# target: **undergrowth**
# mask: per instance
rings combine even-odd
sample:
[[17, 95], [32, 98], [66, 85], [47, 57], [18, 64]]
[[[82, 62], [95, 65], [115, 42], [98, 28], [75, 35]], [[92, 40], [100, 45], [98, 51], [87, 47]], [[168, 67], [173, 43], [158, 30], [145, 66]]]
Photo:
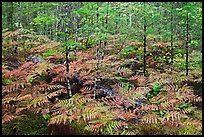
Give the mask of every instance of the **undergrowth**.
[[[148, 47], [147, 66], [147, 76], [142, 75], [143, 62], [142, 51], [142, 46], [139, 42], [132, 43], [130, 47], [123, 48], [120, 46], [116, 47], [111, 42], [106, 48], [111, 50], [105, 54], [104, 59], [100, 60], [98, 85], [94, 89], [95, 77], [95, 66], [97, 62], [95, 59], [95, 49], [90, 46], [78, 51], [76, 59], [69, 62], [69, 72], [68, 76], [70, 80], [73, 96], [69, 97], [66, 87], [66, 66], [63, 64], [65, 60], [65, 52], [64, 48], [60, 42], [51, 41], [44, 36], [40, 36], [31, 34], [21, 34], [24, 40], [20, 39], [20, 48], [16, 56], [12, 51], [13, 44], [10, 38], [16, 36], [16, 32], [8, 32], [3, 33], [2, 78], [2, 114], [3, 134], [22, 134], [26, 135], [47, 134], [65, 134], [96, 134], [111, 135], [138, 134], [147, 135], [176, 134], [180, 135], [187, 134], [191, 134], [198, 135], [202, 133], [202, 117], [197, 104], [203, 102], [200, 96], [201, 88], [196, 89], [197, 85], [202, 85], [202, 76], [200, 60], [191, 66], [189, 76], [185, 76], [182, 65], [184, 60], [180, 56], [175, 56], [176, 61], [173, 65], [173, 70], [169, 72], [169, 66], [167, 60], [169, 60], [167, 44], [162, 41]], [[115, 47], [121, 54], [114, 54]], [[97, 99], [93, 99], [93, 92], [95, 91]], [[74, 56], [74, 52], [69, 52], [70, 56]], [[197, 55], [197, 52], [192, 52], [192, 56]], [[29, 42], [24, 39], [30, 38]], [[136, 50], [132, 45], [139, 48]], [[27, 57], [32, 54], [29, 58]]]

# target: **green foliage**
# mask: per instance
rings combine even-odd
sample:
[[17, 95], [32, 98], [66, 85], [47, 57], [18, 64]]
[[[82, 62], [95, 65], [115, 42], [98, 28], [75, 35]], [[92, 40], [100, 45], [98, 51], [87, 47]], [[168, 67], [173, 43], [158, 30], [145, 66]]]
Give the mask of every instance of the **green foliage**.
[[35, 24], [41, 26], [41, 27], [45, 25], [47, 25], [53, 23], [56, 19], [53, 17], [45, 14], [41, 14], [39, 15], [35, 18], [33, 20]]
[[[2, 2], [2, 27], [3, 31], [2, 40], [2, 59], [3, 63], [2, 92], [3, 96], [2, 101], [2, 126], [3, 134], [16, 134], [29, 135], [46, 134], [47, 125], [53, 124], [57, 125], [68, 124], [79, 134], [132, 135], [139, 134], [144, 135], [179, 134], [201, 134], [202, 111], [195, 107], [195, 102], [202, 102], [201, 98], [195, 95], [196, 91], [202, 93], [202, 88], [197, 89], [184, 86], [186, 84], [199, 87], [202, 82], [202, 75], [201, 71], [202, 65], [200, 50], [202, 30], [202, 7], [201, 3], [189, 2], [182, 3], [176, 2], [165, 3], [129, 2], [120, 3], [120, 2], [65, 3], [61, 2], [57, 3], [35, 3], [21, 2], [21, 9], [20, 14], [18, 12], [17, 2]], [[93, 98], [93, 93], [96, 73], [95, 68], [96, 61], [95, 58], [95, 44], [100, 40], [102, 44], [99, 47], [99, 53], [105, 52], [104, 60], [100, 57], [98, 81], [104, 88], [96, 88], [96, 94], [104, 93], [111, 87], [110, 91], [114, 91], [117, 95]], [[185, 63], [185, 45], [183, 45], [186, 39], [186, 20], [187, 10], [189, 17], [189, 38], [192, 38], [189, 42], [189, 76], [184, 76]], [[71, 83], [71, 89], [73, 92], [73, 96], [69, 97], [65, 81], [66, 73], [66, 65], [63, 64], [66, 46], [69, 48], [69, 69], [68, 76]], [[43, 59], [48, 60], [53, 60], [54, 63], [26, 62], [25, 57], [30, 54], [36, 54], [36, 52], [41, 54]], [[147, 37], [147, 45], [146, 49], [149, 54], [147, 56], [147, 76], [143, 77], [143, 55], [144, 49], [143, 45], [144, 33]], [[169, 63], [171, 35], [173, 36], [173, 44], [174, 64], [170, 66], [164, 63]], [[16, 24], [19, 15], [20, 15], [22, 30], [18, 32]], [[13, 55], [12, 50], [18, 41], [19, 47], [17, 56]], [[155, 64], [162, 60], [162, 71], [159, 71]], [[51, 47], [55, 40], [61, 42], [61, 46]], [[162, 42], [161, 47], [155, 45], [150, 46], [158, 42]], [[132, 60], [136, 56], [140, 56], [139, 60]], [[146, 32], [144, 32], [144, 25], [148, 26]], [[44, 36], [48, 34], [52, 41]], [[77, 49], [77, 58], [73, 53]], [[76, 42], [76, 32], [78, 37], [78, 42]], [[172, 67], [172, 72], [167, 70]], [[34, 49], [42, 49], [39, 52]], [[29, 116], [27, 112], [32, 112]], [[106, 39], [106, 45], [103, 43]]]
[[197, 131], [195, 126], [191, 125], [188, 125], [182, 128], [175, 132], [177, 133], [174, 134], [179, 135], [202, 135], [202, 132]]
[[127, 55], [134, 51], [136, 49], [133, 47], [126, 47], [128, 48], [124, 48], [121, 52], [122, 54]]
[[54, 49], [52, 49], [48, 50], [48, 51], [43, 53], [43, 56], [46, 57], [50, 56], [51, 55], [56, 52]]
[[159, 93], [161, 89], [161, 85], [160, 87], [159, 83], [156, 83], [154, 87], [153, 86], [152, 91], [147, 94], [147, 98], [151, 98]]
[[10, 79], [2, 79], [2, 84], [5, 85], [12, 83], [12, 80]]
[[5, 135], [46, 135], [47, 127], [48, 122], [39, 114], [29, 114], [28, 112], [28, 114], [22, 117], [11, 121], [7, 123], [2, 125], [2, 134]]

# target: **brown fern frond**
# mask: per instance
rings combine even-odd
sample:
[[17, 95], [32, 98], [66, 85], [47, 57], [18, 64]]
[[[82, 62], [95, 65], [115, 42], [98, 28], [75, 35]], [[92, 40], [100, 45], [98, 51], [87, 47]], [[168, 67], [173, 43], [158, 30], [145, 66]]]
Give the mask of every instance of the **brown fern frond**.
[[194, 95], [193, 90], [191, 86], [184, 85], [180, 88], [179, 88], [177, 92], [178, 92], [179, 99], [184, 101], [191, 102], [202, 102], [202, 98], [198, 96]]
[[100, 117], [100, 112], [101, 110], [99, 108], [95, 107], [88, 107], [90, 108], [85, 108], [85, 110], [83, 110], [82, 117], [84, 121], [91, 121], [92, 120]]
[[50, 98], [61, 95], [63, 93], [65, 93], [66, 95], [67, 91], [66, 89], [60, 89], [58, 90], [57, 90], [53, 92], [48, 94], [47, 97]]
[[10, 83], [10, 85], [4, 86], [2, 86], [2, 93], [10, 93], [18, 90], [21, 89], [25, 88], [26, 84], [22, 82], [19, 81], [17, 82], [18, 81]]
[[92, 86], [88, 85], [86, 86], [85, 86], [82, 88], [80, 90], [82, 94], [92, 94], [93, 93], [93, 89]]
[[145, 123], [151, 124], [155, 124], [159, 123], [158, 115], [157, 115], [153, 113], [149, 113], [149, 114], [142, 116], [141, 121]]
[[[179, 100], [170, 99], [172, 100], [170, 101], [168, 101], [168, 100], [161, 103], [159, 107], [161, 111], [162, 110], [179, 110], [179, 108], [174, 108], [174, 105], [175, 107], [178, 103], [179, 105]], [[172, 103], [172, 101], [173, 101], [173, 102]], [[174, 103], [174, 101], [175, 101], [175, 102]]]
[[15, 93], [11, 94], [5, 95], [3, 99], [2, 100], [2, 104], [12, 104], [13, 102], [17, 102], [18, 100], [18, 93]]
[[88, 124], [84, 129], [95, 134], [97, 134], [100, 130], [103, 124], [102, 123], [99, 123], [95, 124]]
[[132, 70], [125, 67], [120, 67], [117, 69], [117, 73], [118, 72], [120, 76], [127, 77], [128, 77], [133, 74]]
[[35, 86], [34, 87], [35, 92], [36, 91], [47, 92], [51, 92], [62, 89], [65, 89], [65, 87], [61, 85], [56, 85], [42, 84], [43, 85]]
[[17, 118], [17, 116], [11, 114], [11, 113], [7, 113], [3, 115], [2, 118], [2, 124], [3, 124], [12, 120], [15, 118]]
[[33, 98], [34, 97], [30, 94], [22, 94], [18, 96], [18, 101], [29, 100]]
[[33, 100], [29, 102], [29, 104], [27, 106], [28, 110], [29, 109], [35, 108], [39, 106], [41, 107], [45, 105], [45, 104], [50, 102], [49, 101], [47, 98], [47, 94], [49, 93], [44, 93], [46, 94], [42, 94], [39, 96], [35, 96], [37, 97], [33, 98]]
[[88, 98], [77, 93], [78, 94], [76, 94], [70, 99], [74, 102], [73, 103], [79, 106], [87, 103], [87, 102], [91, 102], [94, 100], [90, 98]]
[[67, 121], [68, 119], [69, 121], [69, 116], [68, 116], [65, 114], [62, 114], [55, 116], [50, 119], [48, 126], [51, 124], [59, 125], [63, 123], [64, 125]]
[[63, 74], [65, 74], [66, 71], [66, 67], [63, 65], [58, 64], [58, 65], [51, 66], [47, 71], [49, 75], [58, 75], [62, 73]]
[[51, 63], [54, 63], [55, 64], [59, 61], [65, 57], [61, 56], [60, 55], [55, 53], [56, 54], [53, 54], [45, 58], [47, 60]]
[[148, 104], [144, 105], [139, 108], [138, 107], [139, 111], [145, 112], [150, 111], [151, 111], [155, 109], [158, 109], [158, 105], [156, 104]]
[[21, 30], [22, 29], [18, 29], [14, 31], [8, 31], [2, 34], [2, 36], [4, 39], [7, 38], [14, 36], [16, 36]]
[[51, 42], [40, 45], [36, 47], [32, 48], [27, 52], [31, 53], [42, 53], [48, 51], [48, 50], [60, 45], [60, 43], [58, 42], [51, 41]]
[[177, 84], [173, 83], [168, 83], [164, 85], [163, 85], [161, 89], [161, 90], [166, 91], [174, 91], [174, 92], [178, 90], [179, 88]]
[[54, 78], [52, 80], [53, 83], [65, 82], [65, 75], [64, 74], [60, 74], [58, 75]]
[[122, 106], [124, 99], [122, 96], [105, 96], [107, 97], [103, 97], [102, 100], [104, 103], [108, 105], [114, 107], [120, 108], [124, 107]]
[[182, 117], [183, 118], [186, 118], [188, 116], [185, 114], [181, 113], [177, 111], [171, 111], [167, 113], [163, 118], [161, 122], [164, 124], [165, 122], [172, 121], [172, 122], [176, 121], [180, 121]]

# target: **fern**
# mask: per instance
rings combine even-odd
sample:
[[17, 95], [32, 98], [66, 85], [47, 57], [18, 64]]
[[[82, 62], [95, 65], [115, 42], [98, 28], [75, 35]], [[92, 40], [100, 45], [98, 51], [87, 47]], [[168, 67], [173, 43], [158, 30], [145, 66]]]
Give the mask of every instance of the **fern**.
[[149, 113], [146, 115], [142, 116], [142, 117], [141, 121], [148, 124], [155, 124], [159, 123], [159, 120], [158, 115], [157, 115], [153, 113]]
[[161, 119], [161, 123], [165, 124], [163, 123], [170, 121], [172, 122], [179, 121], [180, 121], [182, 117], [183, 118], [186, 118], [188, 116], [184, 114], [179, 113], [181, 112], [175, 111], [171, 111], [169, 112], [164, 116], [166, 117], [163, 117], [162, 121]]
[[65, 114], [61, 114], [56, 116], [55, 116], [50, 119], [48, 126], [51, 124], [54, 124], [59, 125], [63, 123], [64, 125], [68, 119], [69, 121], [69, 116], [68, 116]]
[[2, 124], [3, 124], [12, 120], [15, 118], [16, 118], [18, 117], [11, 114], [7, 113], [3, 115], [2, 118]]
[[125, 126], [127, 126], [127, 123], [120, 121], [109, 121], [111, 122], [107, 123], [104, 129], [105, 132], [106, 130], [109, 135], [113, 135], [115, 131], [117, 134], [117, 130], [118, 131]]

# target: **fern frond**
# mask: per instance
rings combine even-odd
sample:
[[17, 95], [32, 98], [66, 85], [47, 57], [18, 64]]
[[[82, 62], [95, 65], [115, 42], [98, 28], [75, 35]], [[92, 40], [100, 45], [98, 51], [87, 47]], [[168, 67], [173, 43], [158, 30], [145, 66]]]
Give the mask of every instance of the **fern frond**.
[[42, 106], [46, 103], [49, 103], [49, 100], [47, 98], [47, 93], [43, 94], [39, 95], [41, 96], [37, 96], [34, 98], [33, 99], [31, 102], [30, 101], [27, 107], [30, 109], [31, 108], [36, 108], [38, 106]]
[[192, 87], [185, 85], [182, 86], [182, 87], [178, 89], [178, 95], [180, 100], [191, 102], [202, 102], [202, 98], [198, 96], [196, 96], [193, 94], [193, 90]]
[[65, 89], [65, 87], [61, 85], [56, 85], [42, 84], [43, 85], [35, 86], [34, 87], [35, 92], [36, 91], [40, 91], [44, 93], [45, 92], [51, 92], [62, 89]]
[[88, 124], [87, 127], [86, 125], [84, 129], [90, 132], [97, 134], [100, 130], [100, 127], [104, 124], [101, 123], [97, 123], [99, 124], [93, 124], [95, 125], [92, 124]]
[[100, 112], [95, 111], [95, 109], [85, 109], [85, 111], [83, 111], [82, 117], [84, 121], [90, 121], [99, 117], [100, 116]]
[[15, 118], [17, 118], [17, 116], [11, 114], [11, 113], [7, 113], [3, 115], [2, 118], [2, 124], [3, 124], [12, 120]]
[[81, 94], [92, 94], [93, 92], [93, 88], [92, 87], [87, 85], [88, 86], [85, 86], [79, 90], [83, 93]]
[[10, 93], [15, 91], [21, 89], [25, 88], [26, 84], [25, 83], [17, 82], [12, 82], [11, 84], [6, 86], [2, 86], [2, 93]]
[[48, 51], [48, 50], [53, 48], [61, 44], [58, 42], [51, 41], [51, 42], [43, 44], [33, 48], [28, 51], [30, 53], [42, 53]]
[[60, 89], [58, 90], [48, 94], [47, 97], [50, 98], [61, 95], [63, 93], [65, 93], [66, 95], [67, 91], [66, 89]]
[[155, 109], [157, 110], [158, 109], [158, 105], [154, 104], [145, 104], [147, 105], [142, 105], [139, 109], [139, 110], [144, 112], [151, 111]]
[[142, 116], [142, 117], [141, 121], [145, 123], [151, 124], [155, 124], [159, 123], [158, 115], [157, 115], [153, 113], [149, 113], [149, 114]]
[[127, 123], [120, 121], [111, 121], [108, 123], [107, 124], [104, 129], [105, 130], [109, 133], [107, 134], [113, 135], [113, 133], [121, 129], [122, 127], [127, 126]]
[[127, 77], [128, 77], [133, 74], [132, 70], [125, 67], [119, 67], [117, 70], [120, 76]]
[[122, 103], [123, 105], [124, 98], [123, 98], [120, 96], [105, 96], [107, 97], [103, 97], [102, 100], [103, 102], [104, 100], [104, 103], [110, 106], [117, 107], [118, 108], [122, 108]]
[[58, 75], [54, 78], [52, 80], [53, 83], [61, 82], [65, 82], [65, 75], [61, 74]]
[[202, 121], [201, 121], [197, 119], [190, 118], [188, 117], [184, 123], [186, 125], [192, 125], [197, 129], [200, 131], [202, 131]]
[[163, 118], [161, 122], [164, 123], [170, 121], [174, 122], [175, 121], [180, 121], [182, 117], [183, 118], [186, 118], [188, 116], [177, 111], [171, 111], [167, 113]]
[[48, 126], [51, 124], [59, 125], [63, 123], [64, 125], [67, 121], [68, 119], [69, 121], [69, 116], [68, 116], [65, 114], [62, 114], [55, 116], [50, 119]]

